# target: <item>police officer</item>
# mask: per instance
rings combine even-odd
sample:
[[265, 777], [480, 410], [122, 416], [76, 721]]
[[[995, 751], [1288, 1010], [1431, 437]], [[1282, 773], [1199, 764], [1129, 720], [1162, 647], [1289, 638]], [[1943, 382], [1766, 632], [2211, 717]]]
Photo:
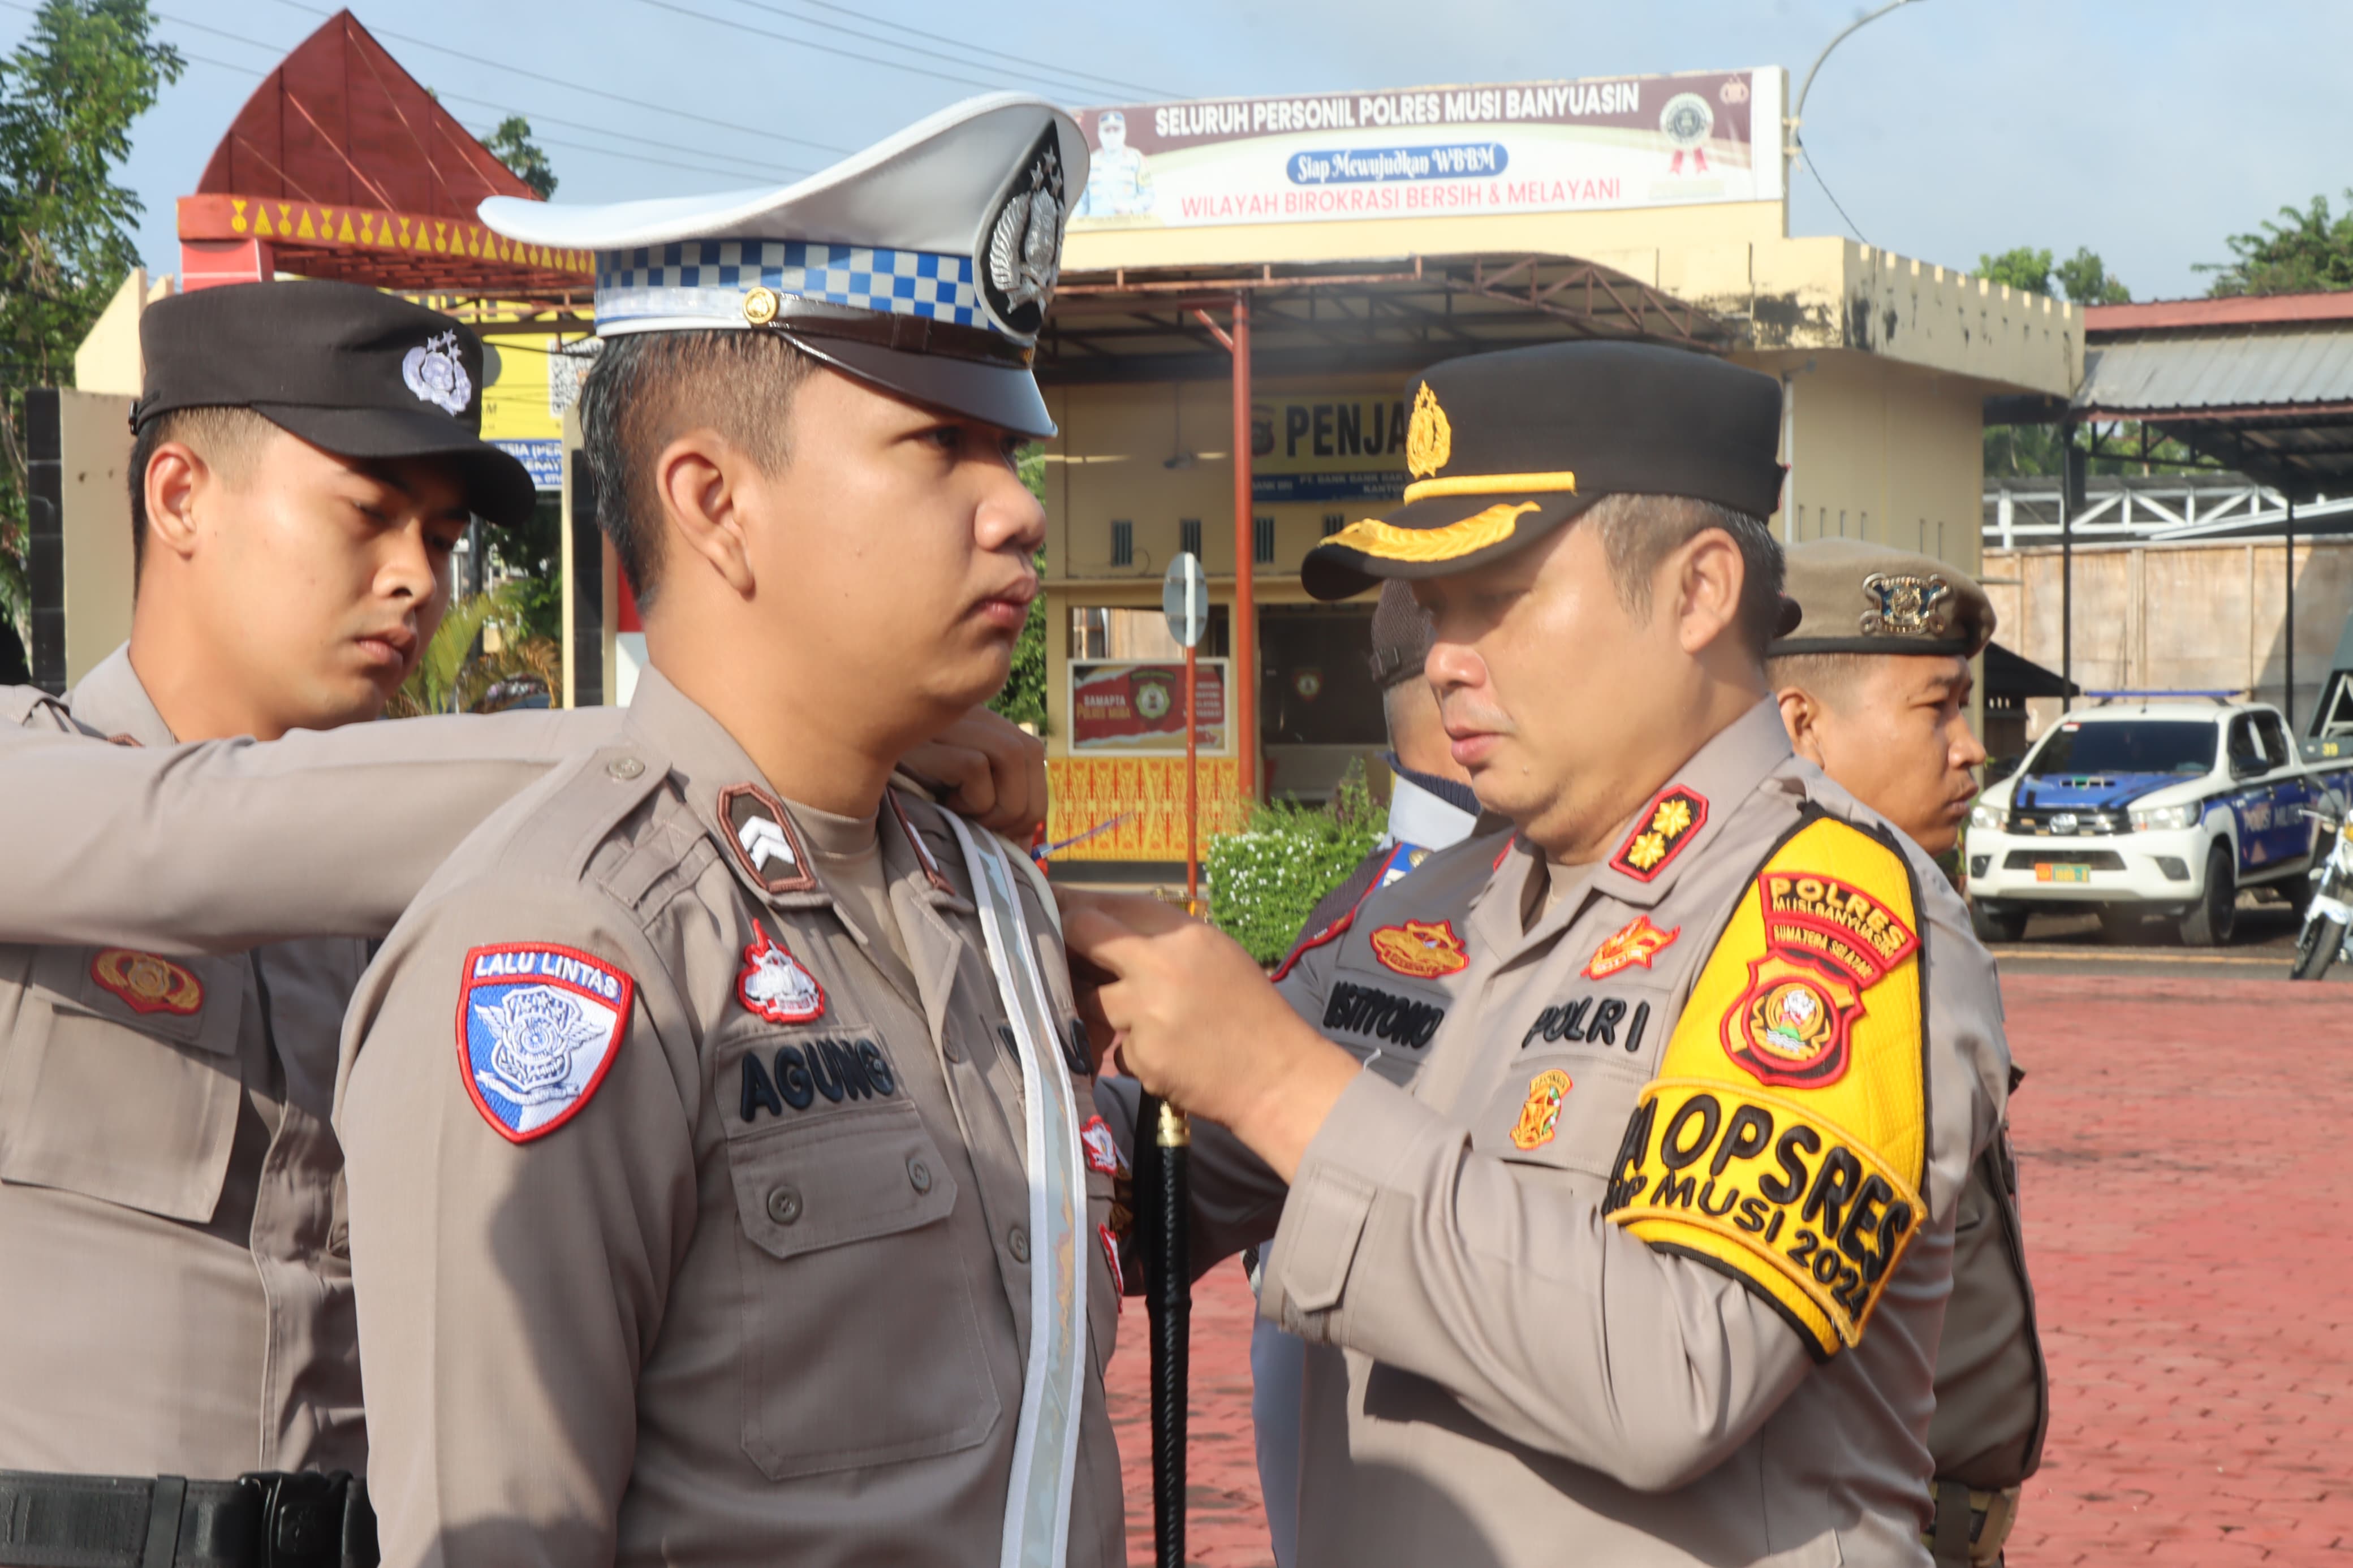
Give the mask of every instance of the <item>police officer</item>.
[[1005, 95], [964, 104], [775, 196], [569, 211], [494, 202], [483, 219], [514, 239], [595, 249], [602, 354], [581, 411], [608, 532], [639, 596], [651, 662], [617, 740], [571, 762], [495, 816], [438, 870], [388, 940], [350, 1013], [335, 1121], [346, 1147], [375, 1489], [387, 1563], [1118, 1561], [1124, 1546], [1118, 1475], [1100, 1382], [1116, 1310], [1108, 1251], [1109, 1136], [1080, 1137], [1089, 1070], [1046, 898], [995, 843], [885, 786], [898, 755], [1000, 685], [1030, 599], [1044, 516], [1014, 470], [1018, 446], [1052, 432], [1028, 363], [1057, 266], [1061, 211], [1084, 181], [1085, 149], [1071, 119], [1039, 100]]
[[[1515, 835], [1473, 837], [1366, 902], [1274, 989], [1224, 937], [1136, 900], [1065, 896], [1071, 950], [1114, 975], [1096, 994], [1125, 1064], [1151, 1089], [1229, 1130], [1231, 1142], [1195, 1137], [1197, 1218], [1210, 1252], [1279, 1221], [1261, 1310], [1311, 1342], [1299, 1552], [1303, 1565], [1464, 1561], [1502, 1563], [1925, 1563], [1932, 1362], [1964, 1174], [1998, 1128], [2007, 1069], [1990, 963], [1927, 858], [1790, 748], [1762, 676], [1765, 646], [1783, 627], [1779, 552], [1763, 522], [1778, 495], [1778, 388], [1770, 378], [1681, 351], [1590, 342], [1519, 350], [1440, 363], [1414, 385], [1405, 505], [1335, 533], [1307, 558], [1306, 586], [1324, 598], [1405, 577], [1435, 618], [1429, 668], [1456, 759]], [[1404, 1082], [1358, 1068], [1376, 1045], [1357, 1025], [1410, 1005], [1438, 1018]]]
[[[446, 604], [448, 548], [472, 511], [510, 522], [531, 503], [527, 476], [448, 405], [480, 377], [480, 345], [459, 322], [372, 290], [334, 284], [284, 283], [214, 290], [157, 304], [143, 320], [148, 373], [133, 468], [142, 563], [132, 638], [62, 700], [22, 687], [0, 692], [0, 820], [11, 895], [0, 903], [0, 942], [79, 944], [0, 948], [0, 1232], [15, 1267], [0, 1271], [0, 1489], [15, 1562], [83, 1561], [172, 1539], [211, 1562], [267, 1539], [277, 1516], [344, 1509], [364, 1540], [364, 1495], [326, 1473], [364, 1461], [338, 1144], [325, 1125], [343, 1011], [367, 956], [363, 939], [383, 936], [430, 868], [483, 816], [570, 752], [618, 731], [611, 711], [443, 719], [175, 746], [175, 737], [331, 724], [371, 712], [410, 666]], [[1000, 720], [975, 713], [905, 758], [962, 808], [1018, 829], [1043, 807], [1038, 747]], [[352, 658], [354, 630], [402, 655]]]
[[[1936, 858], [1950, 855], [1977, 792], [1976, 772], [1986, 754], [1969, 724], [1970, 662], [1992, 640], [1997, 617], [1982, 588], [1968, 574], [1938, 560], [1858, 541], [1830, 539], [1794, 544], [1788, 552], [1787, 591], [1804, 612], [1799, 627], [1768, 646], [1767, 677], [1794, 748]], [[2039, 1343], [2017, 1197], [2017, 1176], [2006, 1118], [2000, 1134], [1970, 1167], [1956, 1222], [1953, 1294], [1940, 1331], [1930, 1449], [1936, 1467], [1936, 1515], [1928, 1535], [1938, 1564], [1995, 1563], [2014, 1521], [2022, 1482], [2037, 1469], [2048, 1418], [2047, 1372]], [[2024, 1075], [2013, 1067], [2009, 1086], [2013, 1093]]]
[[[92, 1561], [90, 1552], [253, 1535], [286, 1508], [364, 1513], [341, 1473], [364, 1468], [364, 1444], [338, 1148], [327, 1123], [342, 1013], [368, 955], [356, 940], [290, 941], [236, 958], [178, 958], [103, 939], [86, 945], [0, 949], [0, 1517], [24, 1521], [10, 1562]], [[450, 552], [475, 514], [508, 525], [529, 515], [533, 489], [522, 465], [479, 438], [480, 340], [449, 317], [356, 285], [265, 282], [159, 300], [141, 321], [146, 381], [133, 416], [132, 504], [138, 585], [130, 642], [98, 665], [58, 706], [71, 721], [135, 749], [372, 718], [414, 665], [448, 601]], [[16, 820], [39, 834], [85, 803], [69, 795]], [[38, 908], [39, 886], [11, 872], [11, 906]]]
[[[1451, 760], [1434, 697], [1422, 675], [1430, 638], [1429, 621], [1402, 581], [1384, 584], [1371, 626], [1370, 671], [1382, 698], [1392, 783], [1386, 830], [1372, 852], [1312, 910], [1298, 937], [1303, 946], [1350, 914], [1370, 891], [1409, 876], [1433, 853], [1469, 837], [1480, 813], [1466, 773]], [[1252, 1407], [1257, 1458], [1271, 1540], [1278, 1568], [1290, 1568], [1295, 1560], [1304, 1345], [1262, 1317], [1253, 1322], [1250, 1347]], [[1255, 1252], [1244, 1255], [1255, 1286], [1261, 1263]], [[1392, 1033], [1408, 1032], [1415, 1021], [1401, 1015]]]

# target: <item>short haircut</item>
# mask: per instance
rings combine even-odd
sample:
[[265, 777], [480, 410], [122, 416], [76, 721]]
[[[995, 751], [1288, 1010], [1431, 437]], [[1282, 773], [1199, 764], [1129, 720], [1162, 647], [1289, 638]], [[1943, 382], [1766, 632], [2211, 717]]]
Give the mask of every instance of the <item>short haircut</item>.
[[144, 492], [147, 470], [158, 447], [174, 441], [188, 447], [231, 489], [240, 488], [249, 479], [265, 447], [280, 427], [252, 409], [237, 406], [195, 406], [166, 411], [141, 426], [136, 433], [127, 478], [133, 531], [134, 584], [142, 565], [149, 521]]
[[1768, 658], [1766, 667], [1768, 689], [1777, 693], [1795, 687], [1838, 710], [1849, 710], [1855, 689], [1874, 661], [1886, 656], [1852, 651], [1797, 652]]
[[1762, 665], [1766, 647], [1778, 628], [1785, 563], [1781, 548], [1763, 519], [1708, 501], [1680, 496], [1615, 493], [1604, 497], [1578, 519], [1598, 530], [1619, 599], [1632, 616], [1648, 618], [1653, 578], [1667, 557], [1702, 532], [1713, 529], [1725, 531], [1737, 546], [1744, 563], [1744, 582], [1736, 623], [1750, 658]]
[[659, 591], [663, 555], [664, 514], [656, 466], [661, 451], [683, 432], [708, 427], [746, 453], [765, 474], [779, 471], [787, 461], [786, 418], [793, 396], [817, 363], [789, 340], [754, 330], [628, 333], [608, 339], [583, 384], [579, 405], [584, 447], [596, 485], [598, 524], [612, 543], [639, 606], [650, 606]]

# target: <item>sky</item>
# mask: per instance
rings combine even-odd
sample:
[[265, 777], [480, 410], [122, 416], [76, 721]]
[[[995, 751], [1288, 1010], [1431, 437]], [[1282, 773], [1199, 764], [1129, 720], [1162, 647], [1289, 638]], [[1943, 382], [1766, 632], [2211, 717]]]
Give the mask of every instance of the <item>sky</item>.
[[[510, 110], [530, 117], [562, 183], [557, 201], [609, 200], [784, 184], [976, 90], [1026, 88], [1073, 107], [1180, 98], [1350, 90], [1780, 65], [1790, 70], [1792, 96], [1820, 48], [1863, 9], [1848, 0], [1381, 0], [1016, 5], [906, 0], [357, 0], [352, 9], [403, 64], [480, 133]], [[2341, 61], [2353, 54], [2353, 5], [2327, 0], [1915, 0], [1841, 42], [1815, 81], [1803, 128], [1812, 168], [1793, 174], [1789, 229], [1796, 235], [1852, 233], [1899, 254], [1964, 269], [2011, 246], [2096, 250], [2139, 300], [2204, 293], [2195, 263], [2228, 260], [2227, 237], [2322, 193], [2341, 208], [2353, 163], [2330, 129]], [[178, 270], [173, 209], [263, 73], [332, 9], [304, 0], [157, 0], [161, 34], [191, 58], [185, 75], [138, 124], [125, 179], [147, 205], [139, 239], [152, 273]], [[0, 37], [11, 47], [31, 21], [26, 0], [0, 0]]]

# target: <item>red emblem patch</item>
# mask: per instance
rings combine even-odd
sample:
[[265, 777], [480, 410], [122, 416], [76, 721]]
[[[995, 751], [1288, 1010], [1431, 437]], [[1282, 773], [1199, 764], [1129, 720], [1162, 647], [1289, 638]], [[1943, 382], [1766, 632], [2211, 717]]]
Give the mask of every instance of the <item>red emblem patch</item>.
[[1124, 1272], [1120, 1262], [1117, 1243], [1109, 1226], [1102, 1225], [1097, 1227], [1098, 1235], [1107, 1260], [1111, 1279], [1113, 1285], [1118, 1311], [1124, 1314]]
[[1749, 984], [1722, 1019], [1723, 1040], [1729, 1058], [1767, 1086], [1800, 1089], [1826, 1087], [1841, 1079], [1849, 1066], [1852, 1027], [1866, 1012], [1862, 994], [1918, 950], [1918, 936], [1871, 894], [1835, 878], [1769, 871], [1758, 878], [1757, 893], [1764, 918], [1767, 954], [1749, 962]]
[[138, 1014], [165, 1013], [184, 1016], [196, 1014], [203, 1005], [204, 989], [196, 976], [180, 964], [156, 955], [114, 948], [100, 950], [92, 959], [90, 973], [94, 983], [119, 998]]
[[1369, 940], [1375, 956], [1385, 967], [1409, 977], [1426, 979], [1458, 973], [1468, 965], [1467, 949], [1449, 921], [1431, 922], [1409, 920], [1397, 926], [1376, 929]]
[[828, 1004], [820, 983], [781, 943], [771, 940], [765, 930], [755, 925], [755, 940], [744, 950], [744, 967], [739, 974], [737, 987], [739, 999], [746, 1009], [767, 1021], [779, 1024], [811, 1023], [824, 1015]]
[[1101, 1115], [1092, 1115], [1082, 1127], [1082, 1142], [1089, 1167], [1096, 1172], [1115, 1177], [1127, 1174], [1127, 1163], [1118, 1146], [1114, 1136]]
[[1661, 874], [1707, 820], [1708, 804], [1704, 796], [1687, 786], [1675, 784], [1662, 791], [1645, 808], [1609, 864], [1610, 868], [1646, 884]]
[[1646, 914], [1638, 914], [1634, 921], [1603, 941], [1582, 973], [1585, 978], [1599, 980], [1632, 965], [1649, 968], [1657, 954], [1673, 942], [1680, 934], [1680, 926], [1662, 931], [1650, 922]]

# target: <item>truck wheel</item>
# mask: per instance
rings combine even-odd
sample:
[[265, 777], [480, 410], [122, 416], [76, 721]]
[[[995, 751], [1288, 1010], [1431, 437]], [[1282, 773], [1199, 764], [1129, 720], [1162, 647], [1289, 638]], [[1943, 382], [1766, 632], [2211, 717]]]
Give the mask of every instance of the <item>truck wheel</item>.
[[2344, 923], [2322, 916], [2306, 921], [2299, 937], [2291, 980], [2318, 980], [2323, 978], [2340, 951], [2346, 933]]
[[2014, 943], [2022, 940], [2029, 915], [2025, 910], [1972, 900], [1969, 907], [1973, 931], [1981, 942]]
[[2183, 945], [2194, 947], [2228, 946], [2235, 927], [2236, 884], [2230, 847], [2226, 841], [2218, 841], [2211, 849], [2207, 863], [2204, 892], [2196, 904], [2182, 917], [2179, 931]]

